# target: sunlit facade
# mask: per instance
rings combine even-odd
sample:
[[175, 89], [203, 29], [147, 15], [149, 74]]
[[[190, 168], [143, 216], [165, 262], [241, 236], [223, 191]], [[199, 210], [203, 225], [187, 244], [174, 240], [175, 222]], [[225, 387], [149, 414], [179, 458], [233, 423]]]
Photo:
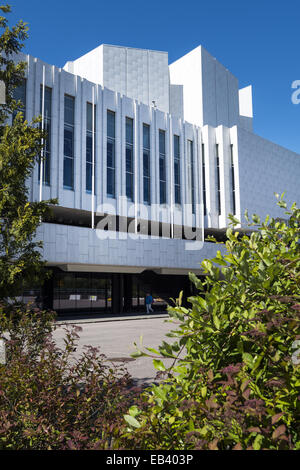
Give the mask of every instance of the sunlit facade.
[[44, 303], [62, 313], [118, 313], [144, 309], [144, 297], [149, 290], [157, 300], [157, 308], [162, 309], [169, 297], [175, 297], [183, 288], [186, 296], [192, 291], [187, 275], [190, 270], [201, 275], [200, 262], [215, 255], [220, 246], [204, 241], [205, 235], [213, 234], [223, 240], [230, 212], [240, 220], [245, 209], [255, 214], [281, 216], [276, 207], [274, 193], [287, 192], [287, 202], [299, 201], [300, 156], [258, 136], [253, 131], [252, 87], [240, 89], [237, 78], [200, 46], [169, 66], [167, 52], [101, 45], [86, 55], [59, 68], [28, 55], [18, 57], [28, 63], [25, 85], [15, 92], [24, 103], [27, 120], [41, 114], [48, 136], [41, 165], [37, 165], [28, 184], [32, 201], [57, 197], [60, 205], [53, 209], [53, 218], [41, 224], [37, 236], [44, 244], [42, 253], [54, 275], [43, 288]]

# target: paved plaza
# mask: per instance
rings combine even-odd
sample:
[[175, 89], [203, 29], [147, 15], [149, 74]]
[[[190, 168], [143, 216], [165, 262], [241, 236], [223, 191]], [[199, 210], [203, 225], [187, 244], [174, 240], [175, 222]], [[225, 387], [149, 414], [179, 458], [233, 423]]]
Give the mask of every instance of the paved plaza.
[[[173, 339], [165, 337], [169, 331], [175, 329], [176, 325], [166, 321], [169, 317], [166, 315], [152, 315], [154, 316], [136, 317], [128, 317], [120, 319], [114, 317], [98, 320], [69, 320], [65, 322], [60, 321], [57, 329], [53, 335], [59, 346], [63, 346], [63, 339], [65, 335], [65, 328], [74, 323], [83, 329], [79, 334], [80, 338], [78, 343], [78, 347], [75, 353], [75, 357], [79, 357], [83, 353], [85, 345], [89, 345], [99, 348], [101, 353], [105, 355], [109, 361], [115, 362], [117, 364], [125, 364], [128, 370], [137, 383], [146, 383], [155, 381], [156, 371], [151, 358], [141, 357], [134, 360], [130, 357], [135, 350], [134, 343], [140, 344], [140, 338], [142, 337], [143, 346], [148, 347], [157, 348], [165, 339], [168, 343]], [[170, 364], [173, 360], [164, 360], [164, 364]]]

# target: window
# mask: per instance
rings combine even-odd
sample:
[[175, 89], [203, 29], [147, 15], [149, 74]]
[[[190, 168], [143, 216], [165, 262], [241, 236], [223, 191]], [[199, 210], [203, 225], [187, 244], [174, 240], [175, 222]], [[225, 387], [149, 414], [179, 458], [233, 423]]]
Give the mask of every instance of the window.
[[18, 112], [22, 112], [23, 113], [23, 117], [25, 120], [26, 110], [26, 79], [23, 79], [22, 83], [17, 87], [14, 89], [13, 94], [13, 99], [17, 102], [21, 101], [21, 106], [17, 106], [19, 107], [13, 112], [12, 116], [12, 120], [14, 120]]
[[64, 159], [63, 180], [63, 184], [65, 189], [74, 189], [74, 120], [75, 102], [75, 98], [69, 95], [65, 95], [64, 100]]
[[78, 311], [88, 313], [92, 311], [101, 312], [107, 312], [111, 311], [112, 301], [112, 277], [110, 274], [94, 273], [70, 273], [56, 272], [53, 277], [53, 282], [54, 286], [53, 293], [53, 308], [62, 312]]
[[187, 145], [187, 157], [188, 163], [187, 161], [188, 173], [188, 186], [189, 198], [188, 202], [192, 205], [192, 213], [195, 214], [195, 197], [194, 176], [194, 166], [193, 145], [193, 141], [188, 140]]
[[166, 164], [165, 143], [165, 131], [161, 130], [159, 130], [159, 178], [160, 200], [160, 204], [165, 204], [166, 202]]
[[107, 110], [107, 195], [110, 197], [115, 197], [115, 114], [113, 111]]
[[93, 110], [92, 112], [93, 105], [87, 101], [86, 116], [86, 191], [90, 193], [92, 192], [93, 166], [93, 140], [94, 142], [94, 176], [95, 174], [95, 143], [96, 131], [95, 133], [96, 125], [96, 107], [94, 104], [94, 124], [93, 121]]
[[143, 124], [143, 199], [145, 204], [151, 204], [151, 198], [150, 177], [150, 126], [146, 124]]
[[231, 143], [230, 147], [231, 157], [231, 205], [232, 213], [235, 214], [236, 214], [236, 205], [235, 186], [235, 172], [234, 163], [233, 150], [233, 146]]
[[[43, 155], [44, 159], [43, 164], [43, 183], [50, 185], [50, 172], [51, 150], [51, 126], [52, 104], [52, 89], [45, 86], [44, 93], [44, 130], [47, 134], [44, 144], [44, 148]], [[42, 116], [43, 110], [43, 87], [41, 84], [40, 91], [40, 113]], [[39, 164], [39, 172], [38, 177], [40, 181], [40, 162]]]
[[208, 215], [207, 214], [206, 195], [206, 184], [205, 165], [205, 146], [206, 145], [202, 144], [202, 182], [203, 186], [202, 190], [203, 198], [204, 212], [204, 216]]
[[181, 193], [180, 176], [180, 137], [176, 135], [174, 135], [174, 184], [175, 200], [175, 204], [181, 204], [181, 196], [180, 191]]
[[134, 184], [133, 178], [134, 176], [134, 164], [133, 141], [133, 120], [127, 117], [126, 118], [126, 195], [129, 200], [133, 200]]
[[219, 146], [220, 145], [216, 144], [216, 171], [217, 189], [217, 211], [218, 215], [221, 215], [221, 198], [220, 179], [220, 167], [219, 150]]

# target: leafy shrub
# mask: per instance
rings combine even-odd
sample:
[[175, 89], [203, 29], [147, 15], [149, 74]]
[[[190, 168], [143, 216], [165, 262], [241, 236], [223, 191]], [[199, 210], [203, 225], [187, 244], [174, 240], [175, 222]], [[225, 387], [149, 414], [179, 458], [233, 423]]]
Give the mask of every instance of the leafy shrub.
[[55, 328], [52, 313], [42, 312], [38, 309], [31, 310], [20, 305], [13, 307], [7, 315], [7, 307], [0, 306], [0, 314], [1, 336], [6, 338], [7, 354], [7, 365], [0, 365], [0, 449], [108, 449], [116, 446], [118, 436], [124, 427], [122, 416], [132, 403], [137, 393], [132, 386], [130, 377], [124, 368], [109, 367], [97, 349], [88, 347], [83, 355], [76, 361], [73, 355], [80, 328], [76, 327], [66, 330], [65, 343], [64, 348], [57, 348], [51, 336]]
[[[143, 395], [143, 406], [132, 406], [125, 418], [129, 430], [124, 436], [127, 447], [149, 449], [300, 449], [300, 367], [295, 348], [300, 337], [300, 255], [299, 234], [300, 211], [295, 204], [285, 214], [289, 221], [277, 221], [268, 217], [262, 224], [257, 216], [252, 216], [252, 223], [246, 215], [250, 230], [257, 226], [253, 233], [243, 234], [233, 231], [238, 221], [231, 216], [232, 227], [227, 232], [226, 252], [223, 256], [220, 251], [214, 259], [203, 261], [202, 266], [205, 277], [202, 281], [194, 275], [189, 275], [200, 293], [188, 299], [192, 305], [189, 310], [182, 307], [179, 299], [174, 307], [169, 307], [169, 316], [179, 326], [168, 335], [173, 339], [171, 343], [163, 342], [158, 351], [149, 348], [145, 351], [139, 350], [135, 355], [153, 355], [155, 367], [165, 376], [163, 382], [148, 389]], [[175, 363], [167, 370], [161, 359], [172, 356]], [[286, 210], [286, 203], [281, 199], [277, 204]]]

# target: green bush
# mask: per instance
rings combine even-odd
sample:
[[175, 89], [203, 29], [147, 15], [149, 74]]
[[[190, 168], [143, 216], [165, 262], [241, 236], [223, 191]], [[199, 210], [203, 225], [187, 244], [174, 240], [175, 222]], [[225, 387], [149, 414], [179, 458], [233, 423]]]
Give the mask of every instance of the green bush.
[[[165, 376], [161, 384], [153, 386], [143, 393], [143, 406], [132, 406], [125, 417], [129, 431], [123, 436], [127, 447], [147, 449], [300, 449], [300, 369], [296, 342], [300, 337], [300, 269], [299, 229], [300, 211], [294, 204], [290, 210], [285, 211], [286, 222], [267, 218], [262, 224], [257, 216], [253, 216], [251, 223], [246, 213], [250, 233], [244, 235], [233, 229], [239, 222], [231, 216], [232, 227], [227, 232], [226, 252], [223, 256], [220, 251], [214, 259], [203, 261], [202, 266], [205, 277], [202, 281], [194, 275], [189, 275], [200, 293], [189, 299], [191, 309], [183, 309], [178, 298], [176, 306], [168, 308], [170, 317], [179, 326], [169, 335], [173, 341], [163, 342], [158, 352], [148, 347], [147, 352], [140, 350], [135, 355], [155, 355], [154, 366]], [[161, 360], [166, 357], [174, 357], [174, 365], [167, 369]], [[286, 205], [281, 199], [277, 204], [286, 210]]]
[[7, 351], [7, 365], [0, 365], [0, 449], [11, 449], [15, 450], [28, 449], [40, 450], [69, 449], [113, 449], [117, 444], [118, 435], [125, 429], [122, 416], [131, 404], [137, 394], [125, 369], [108, 366], [104, 356], [95, 348], [87, 348], [84, 354], [76, 361], [73, 355], [80, 328], [76, 327], [66, 331], [64, 348], [57, 348], [51, 336], [55, 328], [52, 314], [22, 306], [12, 307], [8, 313], [7, 306], [1, 305], [0, 310], [0, 337], [5, 338]]

